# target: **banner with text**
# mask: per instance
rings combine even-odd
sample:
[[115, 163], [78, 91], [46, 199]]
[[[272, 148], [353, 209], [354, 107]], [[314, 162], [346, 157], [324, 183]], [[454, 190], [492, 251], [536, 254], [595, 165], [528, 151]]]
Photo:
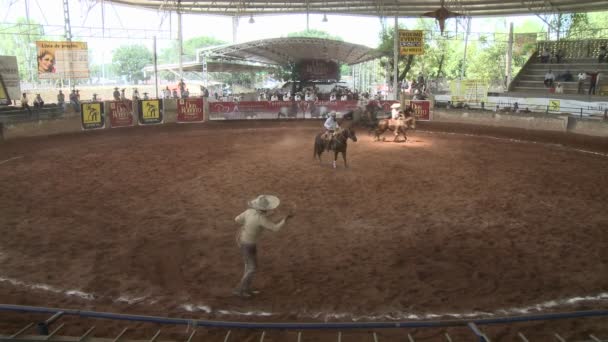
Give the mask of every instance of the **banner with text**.
[[399, 30], [399, 45], [400, 55], [420, 55], [424, 54], [424, 32], [421, 30]]
[[484, 102], [487, 102], [487, 95], [489, 87], [488, 83], [484, 81], [478, 80], [454, 80], [450, 82], [451, 100], [453, 102], [460, 102], [464, 103], [473, 104]]
[[110, 125], [112, 128], [117, 127], [126, 127], [133, 126], [134, 121], [133, 118], [133, 110], [132, 101], [128, 100], [122, 101], [109, 101], [109, 111]]
[[83, 42], [53, 41], [36, 41], [37, 51], [38, 78], [42, 79], [48, 79], [89, 78], [88, 54], [87, 43]]
[[102, 102], [90, 102], [86, 103], [81, 103], [81, 120], [83, 130], [96, 129], [102, 129], [105, 125], [104, 110]]
[[203, 111], [203, 98], [189, 98], [185, 99], [177, 99], [177, 123], [188, 123], [201, 122], [204, 120]]
[[7, 92], [0, 97], [0, 101], [5, 101], [8, 105], [8, 97], [12, 100], [18, 100], [21, 98], [20, 83], [17, 60], [16, 56], [0, 56], [0, 76], [5, 87], [5, 89], [0, 89], [0, 92], [5, 91]]
[[153, 99], [151, 100], [142, 100], [138, 101], [138, 108], [139, 124], [142, 125], [155, 124], [159, 124], [163, 122], [163, 108], [159, 99]]
[[340, 114], [344, 114], [357, 108], [357, 101], [298, 101], [250, 101], [246, 102], [209, 102], [210, 120], [227, 119], [250, 119], [254, 118], [259, 119], [294, 118], [319, 118], [326, 117], [329, 112], [334, 111]]
[[414, 112], [414, 116], [417, 121], [427, 121], [431, 120], [430, 101], [426, 100], [406, 100], [404, 105], [411, 105]]

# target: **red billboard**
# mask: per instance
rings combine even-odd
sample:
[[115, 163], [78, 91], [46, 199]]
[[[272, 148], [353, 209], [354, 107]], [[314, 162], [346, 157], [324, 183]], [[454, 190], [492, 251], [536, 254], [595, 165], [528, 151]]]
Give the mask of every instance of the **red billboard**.
[[203, 109], [203, 98], [187, 98], [177, 100], [177, 123], [184, 123], [201, 122], [204, 120]]
[[109, 101], [109, 109], [110, 123], [112, 128], [117, 127], [127, 127], [133, 125], [133, 114], [132, 101], [127, 100], [123, 101]]
[[406, 101], [406, 105], [410, 101], [416, 120], [421, 121], [427, 121], [431, 120], [430, 101], [426, 100], [413, 100], [409, 101]]

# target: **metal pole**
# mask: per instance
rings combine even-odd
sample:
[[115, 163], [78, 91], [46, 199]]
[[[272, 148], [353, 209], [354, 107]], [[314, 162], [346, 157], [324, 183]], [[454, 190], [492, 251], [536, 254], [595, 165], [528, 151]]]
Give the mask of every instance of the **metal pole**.
[[398, 67], [399, 45], [399, 35], [398, 20], [398, 16], [394, 16], [394, 54], [393, 83], [393, 100], [399, 100], [398, 95]]
[[237, 41], [237, 33], [239, 17], [237, 16], [233, 16], [232, 18], [233, 24], [232, 28], [233, 38], [233, 43], [236, 43]]
[[179, 71], [180, 79], [183, 79], [183, 49], [182, 22], [182, 16], [180, 11], [179, 10], [179, 4], [178, 6], [177, 14], [178, 16], [178, 43], [179, 65]]
[[[104, 0], [101, 0], [101, 7], [102, 35], [102, 39], [105, 43], [105, 12], [104, 8], [105, 8], [104, 4]], [[101, 67], [102, 75], [102, 85], [105, 85], [105, 49], [103, 49], [102, 52], [102, 63]]]
[[31, 55], [32, 55], [30, 48], [31, 41], [30, 32], [30, 27], [31, 29], [30, 22], [28, 0], [25, 0], [26, 21], [27, 25], [27, 45], [26, 49], [27, 57], [27, 62], [30, 79], [30, 82], [33, 82], [33, 74], [32, 59]]
[[512, 61], [514, 37], [513, 28], [513, 22], [510, 23], [507, 53], [506, 68], [507, 83], [506, 85], [508, 91], [511, 82], [512, 72]]
[[465, 42], [463, 60], [460, 76], [460, 80], [461, 79], [465, 76], [466, 64], [467, 52], [468, 38], [470, 33], [471, 25], [471, 17], [467, 18], [467, 28], [465, 38]]
[[153, 57], [154, 65], [155, 85], [155, 92], [157, 100], [159, 98], [158, 91], [158, 79], [157, 60], [157, 45], [156, 36], [154, 36], [153, 41]]

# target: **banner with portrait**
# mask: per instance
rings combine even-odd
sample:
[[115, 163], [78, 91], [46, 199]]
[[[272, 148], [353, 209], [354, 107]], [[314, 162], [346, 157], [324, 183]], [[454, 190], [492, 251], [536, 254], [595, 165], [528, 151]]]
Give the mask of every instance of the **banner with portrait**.
[[150, 100], [140, 100], [138, 103], [139, 125], [159, 124], [163, 123], [163, 109], [162, 105], [161, 100], [157, 99], [152, 99]]
[[16, 100], [20, 99], [21, 95], [20, 86], [20, 82], [17, 59], [16, 56], [0, 56], [0, 77], [5, 88], [0, 90], [5, 92], [0, 100], [0, 101], [5, 100], [6, 102], [9, 98], [12, 100]]
[[479, 80], [454, 80], [450, 82], [451, 101], [455, 103], [461, 102], [462, 103], [474, 104], [482, 102], [487, 102], [487, 96], [489, 85], [487, 82]]
[[399, 49], [400, 55], [424, 55], [424, 31], [420, 30], [399, 30]]
[[133, 125], [133, 114], [132, 101], [128, 100], [122, 101], [112, 101], [108, 102], [109, 106], [109, 111], [110, 125], [112, 128], [119, 127], [128, 127]]
[[105, 122], [103, 102], [89, 102], [85, 103], [81, 103], [81, 120], [83, 130], [97, 129], [101, 129], [105, 127]]
[[83, 42], [53, 41], [36, 41], [37, 51], [38, 78], [42, 79], [52, 79], [89, 78], [88, 52], [87, 43]]
[[177, 99], [177, 123], [185, 123], [202, 122], [204, 118], [203, 113], [203, 98], [188, 98], [184, 99]]

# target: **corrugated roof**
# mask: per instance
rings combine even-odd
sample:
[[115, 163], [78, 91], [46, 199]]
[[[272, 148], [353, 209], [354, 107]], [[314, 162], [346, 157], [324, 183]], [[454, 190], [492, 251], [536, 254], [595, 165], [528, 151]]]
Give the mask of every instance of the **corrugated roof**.
[[[174, 11], [178, 9], [183, 13], [190, 13], [213, 14], [231, 16], [246, 16], [260, 14], [286, 14], [307, 13], [359, 15], [370, 16], [384, 16], [417, 17], [426, 12], [433, 11], [441, 7], [443, 0], [317, 0], [295, 1], [260, 0], [237, 1], [151, 0], [105, 0], [110, 2], [158, 10], [169, 10]], [[608, 1], [604, 0], [469, 0], [445, 0], [445, 6], [450, 10], [468, 16], [498, 16], [540, 13], [561, 13], [600, 11], [608, 10]]]

